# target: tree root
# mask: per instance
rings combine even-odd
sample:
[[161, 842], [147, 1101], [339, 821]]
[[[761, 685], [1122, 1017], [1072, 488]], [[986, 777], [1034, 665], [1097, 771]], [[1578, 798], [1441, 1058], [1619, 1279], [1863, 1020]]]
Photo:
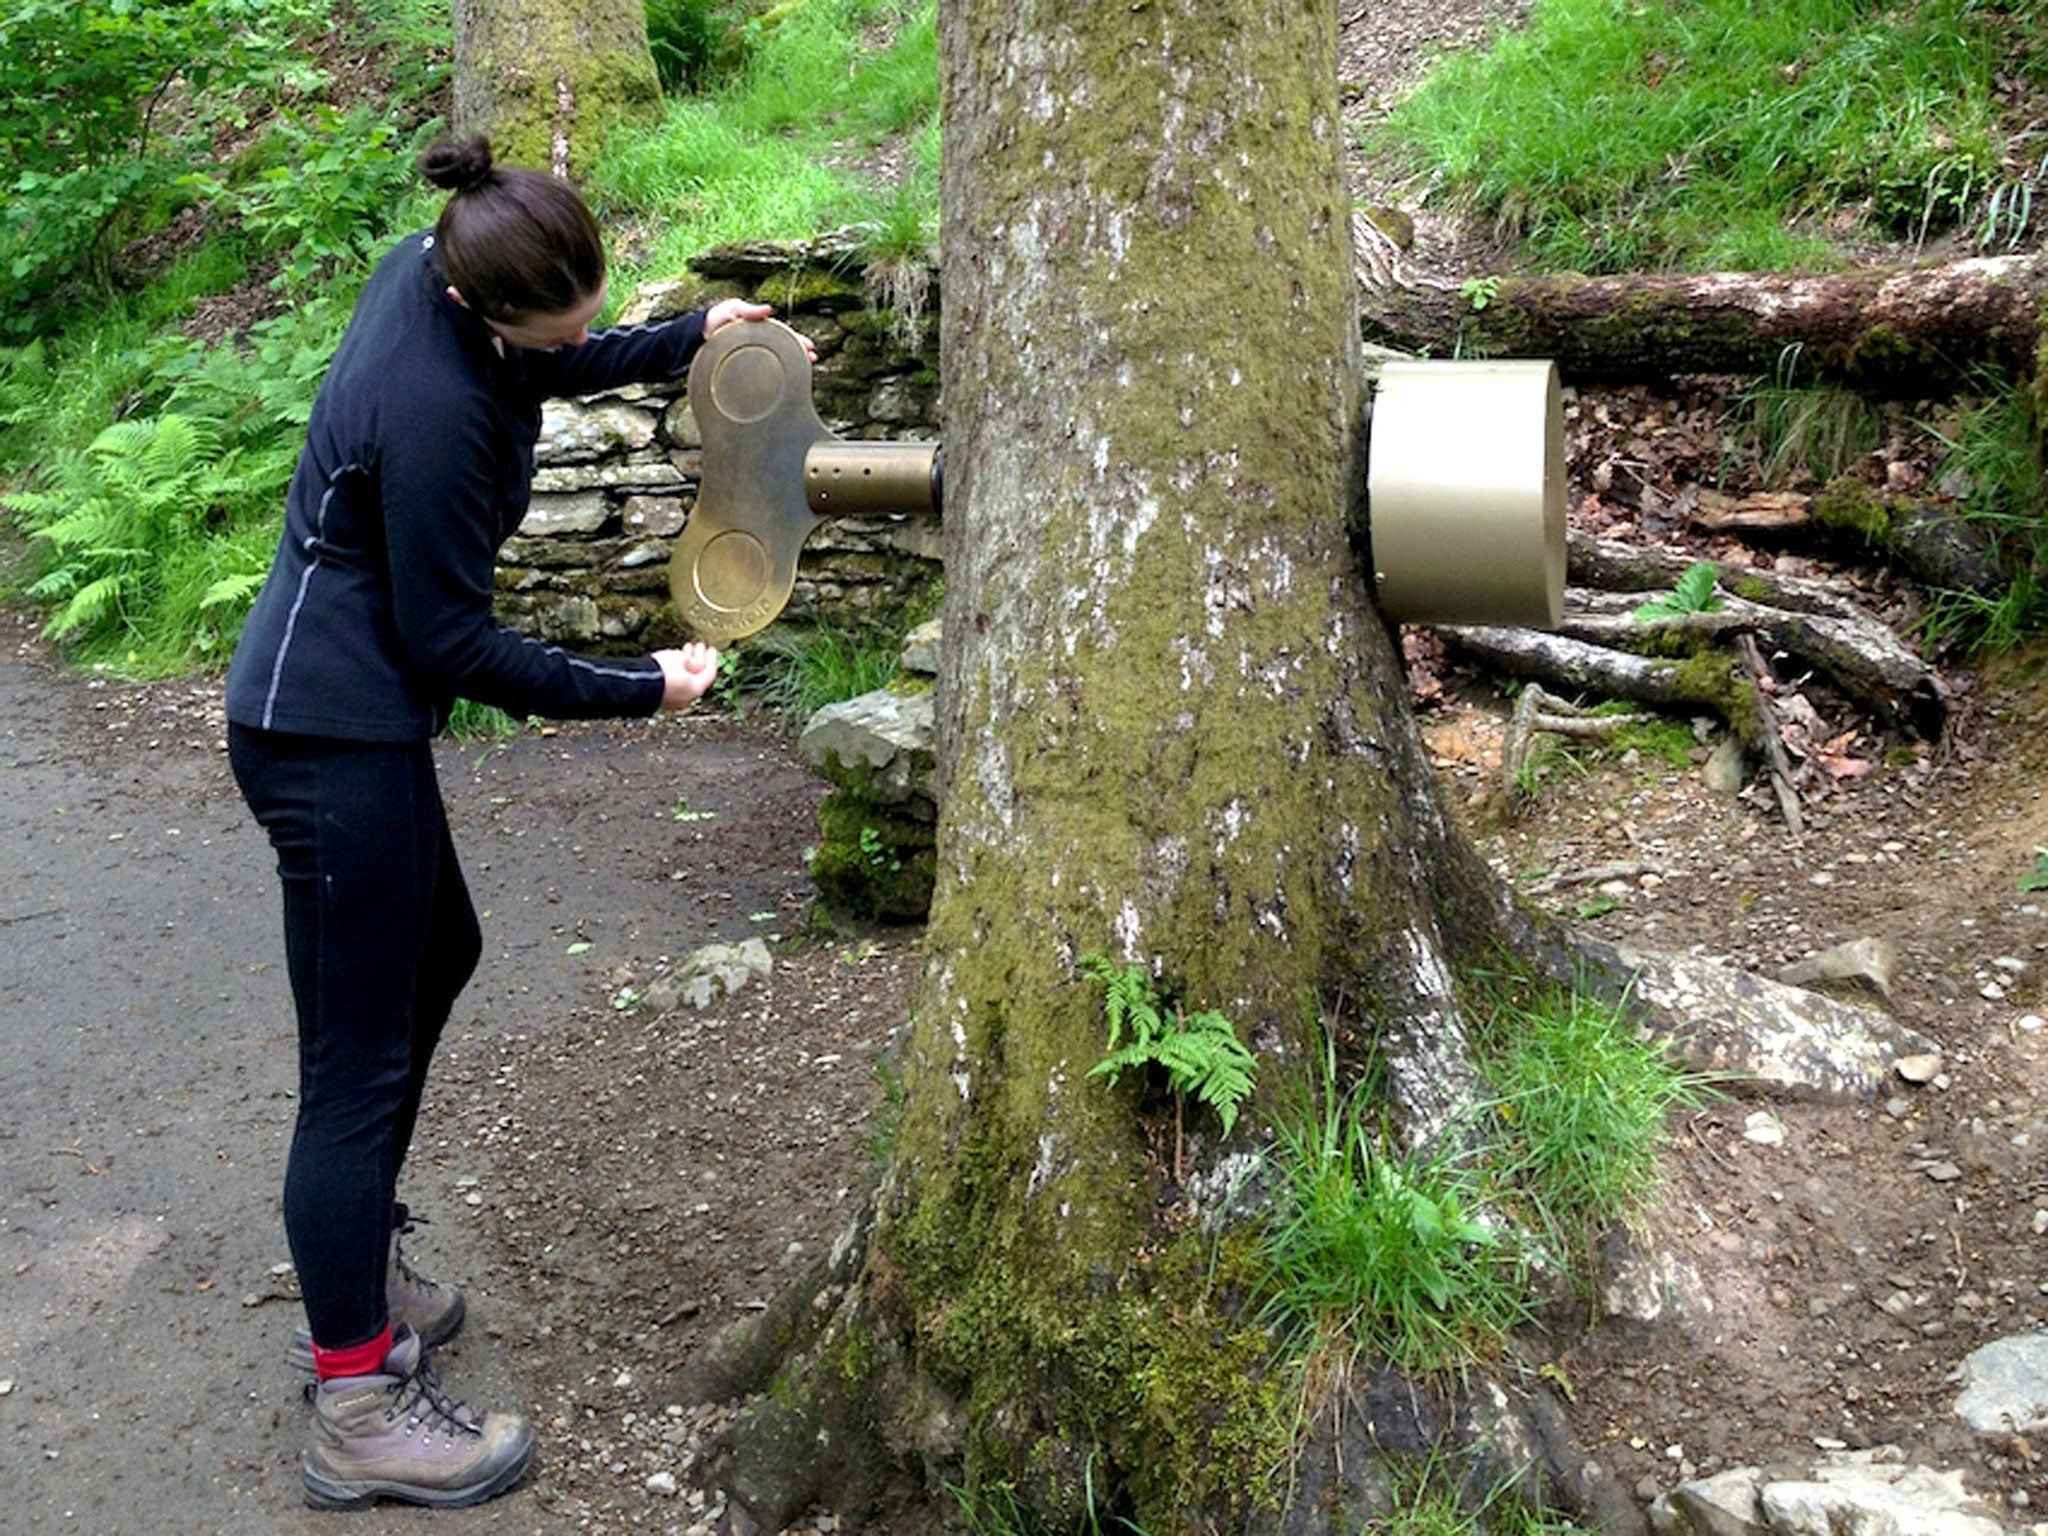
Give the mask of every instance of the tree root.
[[1580, 739], [1596, 739], [1657, 717], [1644, 713], [1596, 715], [1586, 708], [1549, 692], [1533, 682], [1522, 690], [1504, 735], [1502, 749], [1502, 775], [1505, 792], [1513, 805], [1526, 796], [1527, 766], [1537, 736], [1548, 734]]

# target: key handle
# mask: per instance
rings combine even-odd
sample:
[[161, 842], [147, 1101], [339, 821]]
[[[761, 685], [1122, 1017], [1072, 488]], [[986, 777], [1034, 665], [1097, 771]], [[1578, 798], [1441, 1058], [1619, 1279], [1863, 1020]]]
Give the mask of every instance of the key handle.
[[780, 321], [739, 321], [721, 328], [694, 358], [687, 383], [702, 439], [702, 469], [697, 500], [670, 559], [670, 589], [678, 614], [696, 637], [720, 644], [754, 633], [778, 617], [792, 594], [801, 547], [824, 515], [891, 511], [936, 512], [940, 497], [939, 448], [933, 443], [842, 441], [820, 421], [812, 401], [810, 360], [801, 337]]

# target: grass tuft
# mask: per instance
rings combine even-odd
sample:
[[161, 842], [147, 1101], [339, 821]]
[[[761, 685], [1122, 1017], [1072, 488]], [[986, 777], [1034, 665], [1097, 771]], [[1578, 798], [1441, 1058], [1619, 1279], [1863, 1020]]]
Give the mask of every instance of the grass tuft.
[[803, 629], [783, 624], [761, 633], [727, 655], [727, 665], [721, 669], [720, 693], [735, 696], [741, 708], [756, 708], [792, 728], [800, 728], [821, 708], [890, 686], [900, 673], [901, 641], [892, 637], [851, 633], [827, 627]]
[[1304, 1341], [1311, 1338], [1386, 1357], [1407, 1368], [1428, 1371], [1455, 1369], [1495, 1353], [1526, 1315], [1527, 1261], [1512, 1233], [1478, 1218], [1484, 1192], [1476, 1164], [1463, 1155], [1401, 1152], [1361, 1093], [1338, 1091], [1335, 1060], [1326, 1057], [1319, 1083], [1280, 1121], [1274, 1155], [1279, 1212], [1267, 1236], [1265, 1320]]
[[1659, 1188], [1658, 1162], [1671, 1112], [1701, 1103], [1710, 1090], [1710, 1080], [1680, 1069], [1661, 1045], [1640, 1038], [1623, 1009], [1588, 994], [1549, 989], [1497, 1002], [1480, 1032], [1491, 1095], [1487, 1116], [1495, 1128], [1489, 1158], [1494, 1179], [1517, 1217], [1549, 1235], [1566, 1253], [1584, 1255], [1599, 1229], [1639, 1217]]

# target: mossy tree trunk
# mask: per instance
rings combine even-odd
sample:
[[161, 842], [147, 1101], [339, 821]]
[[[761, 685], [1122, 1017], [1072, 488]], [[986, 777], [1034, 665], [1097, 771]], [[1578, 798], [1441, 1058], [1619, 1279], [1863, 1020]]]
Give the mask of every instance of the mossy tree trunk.
[[[888, 1467], [1026, 1507], [1052, 1529], [1113, 1508], [1155, 1533], [1263, 1526], [1297, 1431], [1265, 1334], [1246, 1313], [1247, 1239], [1205, 1231], [1266, 1132], [1285, 1083], [1317, 1068], [1331, 1027], [1374, 1046], [1412, 1135], [1439, 1131], [1472, 1085], [1452, 976], [1497, 935], [1493, 882], [1441, 813], [1388, 632], [1372, 609], [1352, 551], [1363, 405], [1337, 97], [1335, 0], [955, 1], [939, 13], [945, 115], [942, 358], [946, 389], [948, 587], [939, 696], [941, 815], [927, 964], [904, 1056], [902, 1114], [873, 1219], [818, 1297], [778, 1315], [778, 1331], [829, 1314], [823, 1339], [781, 1374], [735, 1438], [725, 1478], [739, 1529], [775, 1528], [810, 1497], [855, 1498], [860, 1472]], [[1173, 1187], [1173, 1103], [1088, 1075], [1106, 1052], [1101, 992], [1076, 970], [1094, 955], [1144, 969], [1173, 1000], [1226, 1014], [1260, 1058], [1260, 1091], [1227, 1145], [1213, 1116], [1190, 1109], [1187, 1186]]]
[[491, 142], [499, 163], [551, 170], [561, 176], [581, 176], [594, 160], [604, 131], [620, 120], [649, 114], [659, 106], [659, 84], [648, 41], [644, 0], [453, 0], [454, 126], [459, 133], [480, 133]]

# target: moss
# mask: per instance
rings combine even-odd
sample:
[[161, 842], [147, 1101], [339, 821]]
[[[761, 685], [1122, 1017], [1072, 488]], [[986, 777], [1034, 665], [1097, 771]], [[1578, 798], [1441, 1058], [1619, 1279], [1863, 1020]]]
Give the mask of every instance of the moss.
[[1697, 743], [1691, 731], [1677, 722], [1657, 719], [1618, 728], [1601, 742], [1604, 756], [1618, 757], [1632, 750], [1644, 758], [1656, 760], [1674, 768], [1683, 769], [1690, 766]]
[[1725, 655], [1704, 649], [1676, 666], [1671, 679], [1674, 693], [1681, 698], [1709, 706], [1721, 715], [1745, 750], [1756, 748], [1758, 727], [1754, 683], [1738, 673]]
[[1882, 548], [1888, 544], [1892, 531], [1891, 517], [1882, 495], [1872, 487], [1852, 477], [1842, 476], [1828, 483], [1814, 498], [1813, 515], [1815, 522], [1825, 529], [1855, 534], [1873, 547]]
[[[518, 57], [497, 59], [491, 73], [494, 86], [478, 126], [492, 141], [500, 163], [547, 169], [552, 164], [558, 130], [568, 132], [571, 175], [585, 176], [595, 162], [605, 133], [618, 122], [646, 120], [661, 109], [660, 85], [643, 29], [635, 40], [630, 32], [593, 43], [574, 7], [548, 0], [544, 5], [527, 7], [540, 15], [521, 14], [517, 37], [494, 33], [484, 40], [489, 47], [520, 49]], [[565, 91], [574, 104], [573, 114], [563, 122], [560, 104]]]
[[811, 874], [826, 904], [857, 917], [896, 921], [921, 921], [929, 911], [937, 867], [932, 826], [865, 796], [844, 783], [819, 807], [820, 842], [811, 862]]
[[1769, 585], [1755, 576], [1739, 576], [1733, 581], [1731, 589], [1736, 596], [1746, 601], [1759, 604], [1770, 604], [1772, 594]]
[[1948, 373], [1946, 360], [1929, 344], [1911, 342], [1886, 326], [1877, 326], [1864, 333], [1856, 342], [1845, 362], [1848, 373], [1855, 378], [1877, 381]]
[[[1017, 1212], [970, 1195], [965, 1211], [955, 1202], [931, 1205], [898, 1249], [919, 1314], [939, 1321], [924, 1343], [926, 1365], [941, 1371], [967, 1402], [964, 1487], [1013, 1493], [1050, 1528], [1078, 1527], [1083, 1520], [1114, 1512], [1155, 1533], [1187, 1529], [1194, 1510], [1250, 1515], [1268, 1483], [1265, 1472], [1285, 1461], [1294, 1433], [1272, 1335], [1234, 1313], [1225, 1298], [1251, 1261], [1251, 1246], [1180, 1232], [1114, 1270], [1076, 1250], [1053, 1258], [1053, 1275]], [[971, 1158], [965, 1189], [1009, 1188], [1009, 1177], [992, 1163]]]
[[859, 285], [827, 269], [812, 267], [779, 272], [763, 279], [757, 287], [756, 298], [771, 305], [785, 315], [861, 311], [866, 301]]

